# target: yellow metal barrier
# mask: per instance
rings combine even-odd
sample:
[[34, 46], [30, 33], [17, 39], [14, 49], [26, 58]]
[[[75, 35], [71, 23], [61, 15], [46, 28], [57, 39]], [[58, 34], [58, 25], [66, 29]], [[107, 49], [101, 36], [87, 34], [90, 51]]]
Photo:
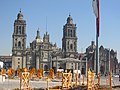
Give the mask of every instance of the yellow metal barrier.
[[70, 71], [69, 73], [65, 72], [66, 73], [62, 73], [62, 90], [64, 88], [68, 88], [72, 86], [72, 73]]

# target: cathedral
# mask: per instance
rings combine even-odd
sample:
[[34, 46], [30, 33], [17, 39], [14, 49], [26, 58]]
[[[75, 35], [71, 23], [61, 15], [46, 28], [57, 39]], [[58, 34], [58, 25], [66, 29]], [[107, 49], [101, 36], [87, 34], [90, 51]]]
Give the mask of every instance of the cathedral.
[[[77, 45], [76, 27], [76, 24], [73, 23], [73, 19], [72, 19], [71, 15], [68, 16], [66, 24], [63, 27], [63, 32], [62, 45], [62, 49], [58, 47], [56, 43], [54, 44], [52, 44], [50, 40], [50, 36], [48, 32], [45, 33], [43, 37], [40, 36], [40, 32], [38, 28], [35, 39], [30, 43], [30, 47], [28, 49], [26, 46], [26, 41], [27, 35], [26, 30], [27, 30], [26, 26], [26, 22], [23, 17], [24, 17], [21, 11], [17, 14], [17, 18], [14, 22], [14, 30], [12, 36], [12, 67], [15, 71], [16, 70], [19, 68], [23, 68], [27, 67], [29, 69], [33, 68], [33, 67], [37, 69], [42, 68], [45, 70], [49, 70], [51, 68], [61, 68], [65, 69], [67, 65], [68, 66], [70, 67], [68, 68], [72, 68], [74, 64], [75, 67], [75, 63], [73, 61], [72, 64], [62, 63], [58, 63], [56, 62], [61, 60], [66, 60], [67, 58], [71, 59], [70, 58], [74, 60], [79, 61], [77, 58], [78, 58]], [[54, 60], [55, 62], [53, 62]], [[57, 64], [57, 67], [56, 65]]]

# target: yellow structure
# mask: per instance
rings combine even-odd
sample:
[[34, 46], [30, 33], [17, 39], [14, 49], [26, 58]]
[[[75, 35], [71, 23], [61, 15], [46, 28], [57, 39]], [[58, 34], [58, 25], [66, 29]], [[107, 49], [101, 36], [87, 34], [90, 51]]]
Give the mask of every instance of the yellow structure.
[[82, 85], [84, 85], [84, 76], [82, 76]]
[[8, 70], [8, 78], [12, 78], [10, 77], [13, 76], [15, 72], [14, 69], [10, 68]]
[[62, 88], [68, 88], [72, 86], [72, 73], [70, 71], [69, 73], [65, 72], [66, 73], [62, 73]]
[[78, 84], [78, 70], [75, 75], [76, 77], [76, 87]]
[[40, 78], [44, 77], [44, 70], [42, 69], [38, 69], [37, 72], [37, 77]]
[[110, 87], [112, 90], [112, 70], [110, 73]]
[[87, 90], [93, 90], [95, 83], [94, 85], [94, 81], [95, 73], [93, 72], [89, 69], [87, 75]]
[[17, 69], [17, 74], [19, 78], [20, 76], [20, 74], [21, 70], [19, 69]]
[[30, 90], [29, 83], [30, 73], [26, 70], [28, 69], [24, 68], [22, 74], [21, 72], [20, 83], [20, 90], [25, 89], [26, 90]]
[[60, 71], [57, 71], [56, 76], [56, 78], [60, 79]]
[[54, 77], [54, 70], [52, 69], [50, 69], [49, 74], [49, 78], [53, 79]]
[[5, 74], [6, 74], [6, 69], [2, 69], [1, 71], [2, 75]]
[[108, 78], [106, 78], [106, 85], [108, 85]]
[[98, 85], [100, 85], [100, 71], [98, 74]]

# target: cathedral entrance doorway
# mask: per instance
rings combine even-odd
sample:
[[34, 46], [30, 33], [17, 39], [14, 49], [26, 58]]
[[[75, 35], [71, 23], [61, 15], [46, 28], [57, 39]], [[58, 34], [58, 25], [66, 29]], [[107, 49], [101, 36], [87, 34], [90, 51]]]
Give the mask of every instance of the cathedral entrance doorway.
[[44, 65], [44, 71], [48, 71], [48, 65]]

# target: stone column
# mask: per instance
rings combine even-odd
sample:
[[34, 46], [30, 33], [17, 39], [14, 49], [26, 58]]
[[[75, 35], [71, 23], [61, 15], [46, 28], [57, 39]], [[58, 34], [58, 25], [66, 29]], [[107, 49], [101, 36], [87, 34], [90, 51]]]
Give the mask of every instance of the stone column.
[[52, 58], [50, 54], [50, 70], [52, 67]]
[[26, 57], [24, 56], [22, 57], [23, 61], [23, 68], [27, 67], [26, 66]]
[[21, 67], [23, 68], [24, 61], [23, 63], [24, 60], [23, 59], [23, 53], [21, 58], [22, 60], [21, 59], [22, 63]]
[[39, 68], [39, 58], [40, 57], [36, 56], [36, 67], [37, 71]]
[[75, 67], [76, 63], [73, 63], [73, 81], [75, 81], [75, 75], [74, 70], [75, 72]]
[[104, 74], [106, 74], [106, 70], [107, 72], [106, 67], [106, 59], [104, 63], [105, 65], [105, 69]]
[[80, 70], [81, 72], [79, 73], [82, 73], [82, 61], [81, 59], [80, 66]]
[[76, 64], [76, 70], [78, 70], [78, 63], [74, 63]]
[[[57, 73], [58, 65], [58, 61], [57, 61], [56, 62], [56, 71]], [[56, 56], [56, 61], [57, 59], [57, 58]]]
[[80, 70], [80, 63], [78, 63], [78, 70]]

